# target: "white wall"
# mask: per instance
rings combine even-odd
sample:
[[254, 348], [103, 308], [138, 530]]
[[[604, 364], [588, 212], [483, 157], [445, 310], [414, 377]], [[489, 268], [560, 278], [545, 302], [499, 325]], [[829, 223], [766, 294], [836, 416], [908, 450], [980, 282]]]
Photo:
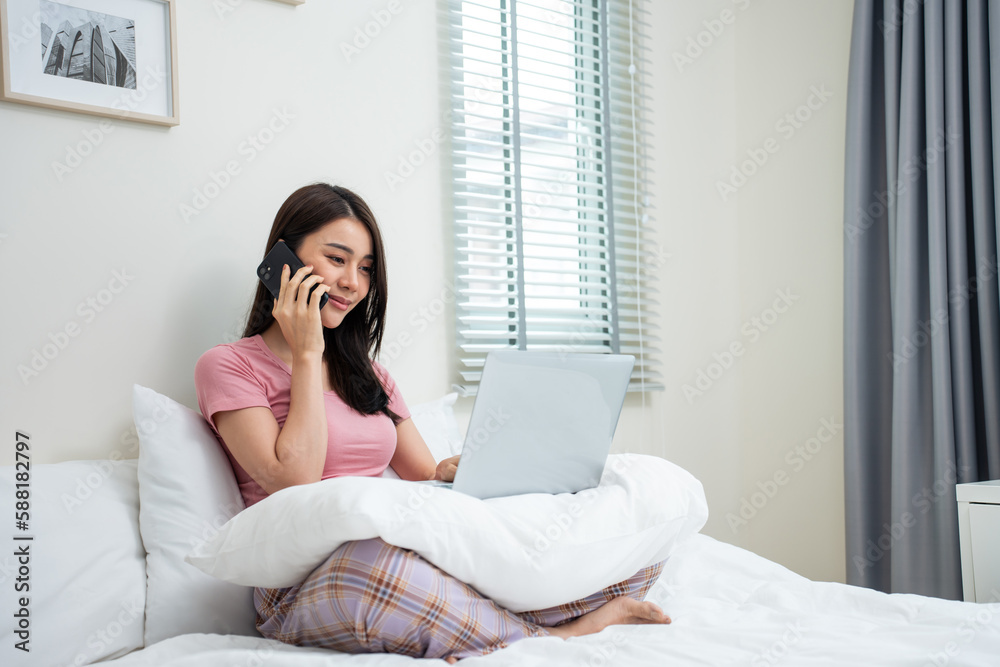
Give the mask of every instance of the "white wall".
[[[643, 447], [683, 464], [704, 482], [712, 514], [705, 532], [755, 551], [811, 578], [844, 581], [842, 338], [842, 206], [844, 133], [850, 23], [854, 3], [837, 0], [715, 1], [709, 2], [654, 2], [656, 80], [658, 201], [664, 246], [673, 255], [664, 274], [667, 375], [674, 383], [663, 396], [654, 397], [654, 413], [667, 424], [662, 445], [646, 440]], [[750, 158], [749, 149], [763, 165], [748, 164], [746, 181], [732, 180], [732, 170]], [[719, 378], [703, 378], [704, 395], [684, 394], [682, 384], [696, 385], [699, 371]], [[792, 304], [778, 303], [774, 310], [779, 291], [790, 290]], [[729, 361], [724, 353], [736, 342], [743, 353]], [[798, 111], [805, 120], [791, 123], [784, 116]], [[832, 420], [834, 428], [823, 431], [823, 419]], [[720, 181], [736, 188], [720, 192]], [[815, 109], [798, 109], [811, 101]]]
[[[321, 179], [352, 187], [368, 200], [384, 227], [392, 286], [386, 344], [410, 338], [388, 362], [411, 405], [448, 392], [453, 370], [451, 319], [427, 312], [451, 282], [446, 195], [447, 163], [437, 154], [393, 190], [384, 175], [438, 130], [447, 130], [440, 99], [437, 10], [434, 0], [399, 0], [401, 11], [365, 49], [347, 59], [341, 49], [389, 0], [336, 3], [312, 0], [297, 8], [268, 0], [244, 0], [220, 16], [226, 2], [178, 1], [182, 125], [171, 130], [117, 120], [79, 166], [60, 178], [53, 166], [100, 128], [100, 118], [0, 103], [0, 259], [8, 296], [0, 369], [0, 432], [12, 440], [15, 429], [31, 433], [36, 463], [136, 454], [130, 434], [131, 384], [141, 383], [195, 407], [191, 373], [198, 356], [211, 345], [237, 337], [268, 229], [281, 200], [301, 184]], [[704, 482], [712, 513], [706, 533], [752, 549], [812, 578], [844, 580], [842, 436], [839, 432], [799, 471], [784, 459], [788, 451], [815, 436], [826, 416], [842, 421], [842, 270], [840, 233], [845, 99], [851, 3], [840, 0], [652, 1], [654, 123], [657, 242], [669, 256], [659, 277], [666, 391], [628, 398], [616, 438], [616, 449], [664, 455], [689, 469]], [[781, 147], [735, 194], [723, 202], [715, 184], [770, 135]], [[702, 396], [686, 397], [683, 389], [735, 340], [746, 349]], [[779, 470], [788, 479], [747, 524], [732, 530], [726, 518]], [[199, 214], [186, 221], [179, 211], [232, 159], [242, 170]], [[776, 131], [775, 122], [805, 102], [814, 84], [834, 93], [791, 138]], [[81, 329], [38, 374], [23, 381], [18, 370], [58, 332], [75, 323]], [[766, 311], [781, 288], [799, 299], [752, 343], [741, 325]], [[92, 316], [78, 305], [107, 287], [116, 270], [132, 276], [126, 288]], [[251, 161], [243, 142], [284, 117], [288, 125]], [[692, 62], [678, 66], [673, 57], [711, 26], [717, 32]], [[3, 448], [0, 463], [13, 462], [13, 447]], [[733, 23], [711, 23], [730, 8]], [[461, 402], [458, 412], [466, 420], [471, 402]]]

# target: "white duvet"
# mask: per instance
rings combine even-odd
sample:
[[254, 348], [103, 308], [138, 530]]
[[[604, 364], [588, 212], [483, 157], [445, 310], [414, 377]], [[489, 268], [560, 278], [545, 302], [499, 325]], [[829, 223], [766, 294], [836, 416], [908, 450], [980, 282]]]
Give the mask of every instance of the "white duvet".
[[708, 506], [701, 483], [684, 469], [662, 458], [636, 454], [610, 455], [598, 487], [571, 494], [524, 494], [481, 500], [465, 494], [406, 481], [365, 477], [342, 477], [282, 489], [234, 516], [212, 537], [198, 546], [184, 559], [214, 577], [244, 586], [287, 587], [301, 583], [344, 542], [379, 537], [392, 544], [412, 551], [511, 611], [537, 610], [577, 600], [626, 579], [643, 568], [666, 559], [680, 543], [697, 533], [708, 519]]
[[[1000, 604], [971, 604], [910, 595], [889, 595], [840, 584], [812, 582], [754, 554], [699, 534], [679, 545], [648, 597], [661, 605], [674, 621], [666, 626], [613, 626], [598, 634], [564, 641], [556, 638], [531, 638], [486, 656], [460, 661], [462, 665], [518, 666], [543, 665], [631, 665], [657, 667], [669, 665], [747, 665], [753, 667], [777, 665], [864, 665], [920, 667], [968, 666], [997, 667], [1000, 663]], [[167, 667], [272, 666], [307, 667], [323, 665], [408, 665], [415, 659], [396, 655], [347, 655], [321, 649], [299, 648], [264, 639], [227, 635], [190, 634], [165, 640], [107, 664], [117, 667]]]

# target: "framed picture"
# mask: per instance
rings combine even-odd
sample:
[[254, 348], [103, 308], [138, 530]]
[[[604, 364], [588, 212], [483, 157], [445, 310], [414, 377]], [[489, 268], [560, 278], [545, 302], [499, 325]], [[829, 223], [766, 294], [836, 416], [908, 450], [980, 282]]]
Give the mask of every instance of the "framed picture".
[[0, 78], [2, 82], [2, 100], [169, 126], [179, 124], [175, 0], [0, 0]]

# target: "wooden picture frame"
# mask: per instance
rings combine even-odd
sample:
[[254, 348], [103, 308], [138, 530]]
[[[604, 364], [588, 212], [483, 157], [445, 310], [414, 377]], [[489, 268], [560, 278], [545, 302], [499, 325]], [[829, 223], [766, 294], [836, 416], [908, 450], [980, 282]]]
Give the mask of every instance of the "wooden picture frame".
[[0, 100], [167, 126], [177, 126], [180, 122], [175, 0], [0, 0]]

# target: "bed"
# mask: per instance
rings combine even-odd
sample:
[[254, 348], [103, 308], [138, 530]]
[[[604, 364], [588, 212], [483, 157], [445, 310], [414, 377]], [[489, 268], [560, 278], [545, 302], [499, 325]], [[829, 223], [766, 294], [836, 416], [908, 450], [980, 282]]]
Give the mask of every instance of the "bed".
[[[467, 665], [684, 665], [872, 665], [887, 666], [961, 665], [994, 666], [1000, 663], [1000, 605], [956, 602], [911, 595], [889, 595], [840, 584], [812, 582], [752, 553], [699, 534], [684, 543], [671, 558], [650, 596], [673, 615], [670, 626], [617, 626], [595, 635], [564, 641], [552, 638], [528, 639], [487, 656], [462, 660]], [[221, 635], [189, 634], [167, 640], [107, 664], [119, 667], [253, 665], [308, 667], [323, 665], [405, 665], [414, 663], [412, 658], [388, 655], [350, 656], [322, 650], [293, 647], [264, 639]]]
[[[213, 538], [241, 508], [233, 505], [232, 487], [213, 489], [214, 497], [192, 497], [180, 487], [189, 482], [204, 486], [203, 475], [222, 472], [227, 462], [208, 449], [198, 414], [146, 389], [136, 387], [136, 438], [140, 459], [128, 458], [131, 438], [107, 461], [77, 461], [32, 467], [31, 554], [26, 575], [15, 557], [0, 557], [4, 617], [17, 619], [20, 602], [11, 592], [20, 575], [30, 582], [28, 653], [17, 650], [19, 621], [4, 624], [0, 664], [19, 665], [211, 666], [407, 665], [416, 659], [395, 655], [346, 655], [327, 650], [284, 645], [256, 635], [247, 588], [214, 579], [190, 566], [182, 558], [195, 544]], [[492, 654], [461, 661], [469, 665], [872, 665], [889, 666], [1000, 665], [1000, 591], [989, 604], [973, 604], [912, 595], [891, 595], [835, 583], [813, 582], [752, 553], [701, 534], [681, 534], [648, 598], [660, 604], [674, 621], [666, 626], [613, 626], [597, 634], [565, 641], [555, 638], [529, 638]], [[450, 407], [454, 397], [413, 408], [414, 418], [440, 459], [458, 445], [459, 436]], [[0, 494], [14, 496], [14, 469], [0, 469]], [[158, 518], [147, 513], [168, 504], [156, 495], [175, 499]], [[159, 450], [165, 459], [143, 461], [148, 450]], [[170, 472], [170, 460], [184, 463]]]

